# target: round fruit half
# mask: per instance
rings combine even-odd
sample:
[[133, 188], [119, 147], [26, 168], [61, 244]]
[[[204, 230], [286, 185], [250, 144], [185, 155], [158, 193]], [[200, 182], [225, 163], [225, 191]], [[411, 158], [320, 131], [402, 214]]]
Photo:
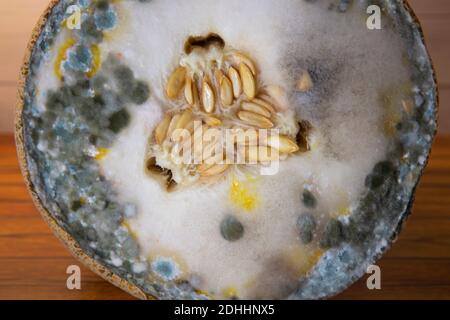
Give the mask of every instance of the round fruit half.
[[332, 296], [352, 284], [392, 244], [410, 210], [416, 186], [427, 161], [436, 129], [437, 99], [436, 80], [418, 21], [406, 2], [333, 0], [316, 1], [232, 0], [165, 0], [54, 0], [37, 25], [24, 62], [16, 123], [16, 138], [22, 170], [36, 206], [59, 238], [69, 247], [70, 251], [102, 277], [141, 299], [314, 299]]

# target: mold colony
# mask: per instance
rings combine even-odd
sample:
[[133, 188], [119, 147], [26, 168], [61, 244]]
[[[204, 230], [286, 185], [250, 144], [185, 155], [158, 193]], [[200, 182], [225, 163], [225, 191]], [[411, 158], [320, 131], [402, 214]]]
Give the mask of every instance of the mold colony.
[[[414, 29], [402, 18], [406, 13], [391, 1], [379, 3], [387, 9], [382, 32], [365, 29], [365, 1], [331, 1], [314, 2], [308, 1], [225, 1], [86, 1], [60, 1], [55, 7], [33, 55], [33, 64], [28, 75], [24, 110], [27, 162], [34, 188], [44, 206], [77, 241], [86, 252], [149, 294], [162, 298], [282, 298], [288, 297], [315, 298], [335, 293], [363, 272], [364, 268], [386, 245], [404, 213], [426, 157], [434, 129], [434, 84], [428, 60], [417, 58], [425, 53]], [[257, 83], [266, 85], [266, 97], [286, 121], [301, 124], [292, 135], [301, 150], [282, 160], [277, 175], [263, 177], [251, 168], [238, 166], [221, 174], [217, 179], [187, 186], [171, 193], [146, 171], [147, 151], [155, 130], [167, 112], [176, 113], [186, 108], [177, 95], [168, 97], [167, 85], [180, 60], [186, 40], [193, 35], [205, 35], [211, 32], [220, 35], [227, 47], [246, 53], [253, 63], [247, 66], [258, 71]], [[66, 6], [75, 3], [82, 8], [82, 30], [68, 30], [62, 23]], [[256, 98], [247, 90], [246, 98]]]

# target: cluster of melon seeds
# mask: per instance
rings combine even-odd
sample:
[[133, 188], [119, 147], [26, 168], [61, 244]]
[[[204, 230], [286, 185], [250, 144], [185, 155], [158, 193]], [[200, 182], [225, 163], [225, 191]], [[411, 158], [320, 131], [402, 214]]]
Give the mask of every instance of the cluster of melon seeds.
[[[235, 163], [258, 164], [285, 159], [288, 155], [307, 151], [307, 133], [295, 119], [294, 115], [277, 107], [274, 99], [266, 88], [265, 84], [258, 81], [258, 69], [255, 63], [243, 53], [226, 45], [224, 40], [218, 34], [210, 34], [204, 37], [191, 37], [186, 41], [183, 53], [179, 61], [179, 66], [168, 76], [164, 95], [176, 107], [166, 113], [153, 132], [147, 154], [147, 168], [149, 172], [163, 176], [162, 182], [169, 191], [180, 185], [188, 185], [199, 180], [214, 178], [224, 174]], [[200, 156], [194, 161], [181, 161], [184, 150], [193, 150], [192, 155]], [[260, 129], [270, 130], [264, 138], [258, 133]], [[215, 131], [223, 139], [218, 139], [210, 136], [210, 131]], [[225, 136], [232, 141], [232, 148], [226, 145]], [[178, 130], [185, 130], [185, 136], [177, 135]], [[225, 130], [229, 130], [230, 134], [226, 136]]]

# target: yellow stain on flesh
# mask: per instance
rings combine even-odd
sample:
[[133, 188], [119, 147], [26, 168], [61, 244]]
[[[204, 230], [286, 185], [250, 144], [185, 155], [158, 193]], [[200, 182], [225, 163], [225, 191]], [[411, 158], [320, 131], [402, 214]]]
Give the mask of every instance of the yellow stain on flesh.
[[312, 143], [311, 142], [309, 146], [311, 151], [312, 150], [314, 149], [315, 150], [319, 145], [318, 141], [314, 140]]
[[302, 246], [298, 245], [291, 248], [287, 251], [285, 256], [287, 264], [293, 269], [298, 277], [305, 275], [310, 272], [320, 259], [324, 252], [324, 251], [319, 248], [311, 248], [308, 246]]
[[205, 296], [203, 297], [210, 299], [212, 298], [209, 293], [203, 290], [199, 289], [195, 289], [194, 291], [197, 295], [201, 296]]
[[[117, 5], [121, 3], [125, 1], [123, 0], [111, 0], [112, 3], [116, 5]], [[98, 2], [99, 0], [96, 1]]]
[[323, 250], [317, 248], [317, 249], [314, 250], [308, 258], [308, 265], [307, 263], [308, 270], [305, 272], [307, 273], [312, 270], [314, 266], [318, 263], [324, 252]]
[[97, 151], [97, 153], [95, 157], [95, 160], [99, 161], [105, 158], [109, 152], [109, 149], [105, 148], [99, 148]]
[[150, 294], [146, 294], [146, 296], [147, 300], [152, 301], [160, 300], [158, 298]]
[[337, 212], [339, 217], [348, 216], [350, 213], [350, 209], [347, 205], [347, 207], [343, 207], [339, 208], [338, 212]]
[[[54, 65], [54, 72], [60, 81], [63, 79], [62, 68], [62, 62], [67, 59], [67, 51], [76, 45], [76, 40], [70, 37], [60, 48], [56, 57]], [[100, 49], [98, 45], [95, 44], [91, 46], [92, 60], [92, 66], [90, 70], [86, 74], [88, 77], [92, 77], [97, 73], [100, 68], [101, 64], [101, 53]]]
[[229, 197], [231, 202], [238, 207], [247, 211], [250, 211], [256, 208], [259, 202], [258, 197], [255, 191], [255, 179], [251, 177], [247, 177], [245, 181], [241, 181], [235, 177], [233, 177], [230, 188]]
[[233, 298], [238, 297], [237, 290], [237, 289], [233, 287], [229, 287], [225, 289], [223, 293], [224, 297], [229, 299]]
[[344, 190], [338, 189], [336, 192], [337, 197], [337, 201], [335, 202], [334, 207], [338, 209], [330, 215], [336, 218], [346, 216], [350, 214], [350, 204], [349, 195]]
[[397, 124], [403, 119], [403, 115], [406, 111], [404, 110], [403, 101], [411, 99], [410, 89], [412, 85], [410, 82], [406, 82], [399, 85], [392, 89], [388, 90], [384, 92], [380, 95], [381, 104], [384, 109], [384, 114], [382, 120], [382, 128], [384, 132], [387, 137], [392, 137], [397, 135]]
[[112, 32], [104, 32], [103, 37], [103, 41], [107, 42], [111, 42], [113, 39], [114, 38]]
[[131, 226], [128, 221], [129, 220], [123, 220], [121, 224], [121, 226], [125, 227], [128, 231], [131, 237], [135, 240], [139, 239], [137, 238], [137, 234], [132, 230]]
[[400, 122], [401, 118], [402, 117], [398, 114], [392, 114], [388, 116], [385, 116], [383, 124], [383, 129], [386, 136], [391, 137], [395, 136], [395, 135], [397, 131], [396, 127], [399, 122]]
[[63, 61], [67, 59], [67, 51], [71, 48], [76, 44], [76, 40], [72, 38], [70, 38], [66, 40], [66, 41], [60, 48], [56, 57], [54, 65], [54, 72], [58, 79], [62, 80], [63, 76], [62, 77], [61, 65]]
[[98, 71], [100, 69], [101, 63], [101, 52], [99, 46], [94, 44], [94, 45], [91, 46], [92, 58], [92, 65], [91, 70], [86, 73], [86, 75], [90, 78], [94, 76]]

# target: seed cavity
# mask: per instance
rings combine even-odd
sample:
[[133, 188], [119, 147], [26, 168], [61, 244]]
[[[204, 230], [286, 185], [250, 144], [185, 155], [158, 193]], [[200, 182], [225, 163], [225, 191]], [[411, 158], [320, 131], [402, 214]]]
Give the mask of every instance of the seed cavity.
[[146, 168], [147, 172], [155, 178], [159, 180], [161, 184], [165, 187], [166, 191], [171, 192], [176, 190], [177, 184], [173, 179], [173, 175], [171, 171], [172, 170], [165, 169], [158, 165], [157, 162], [156, 158], [152, 157], [147, 160], [146, 164]]
[[[205, 36], [190, 36], [185, 43], [184, 52], [180, 56], [179, 64], [168, 77], [165, 89], [167, 98], [172, 101], [167, 102], [167, 111], [160, 123], [156, 125], [148, 144], [146, 156], [147, 172], [160, 176], [164, 189], [173, 190], [199, 182], [211, 183], [233, 169], [237, 169], [241, 160], [260, 165], [280, 160], [292, 155], [309, 150], [308, 135], [310, 128], [308, 124], [301, 122], [297, 133], [285, 120], [290, 114], [286, 113], [286, 106], [278, 105], [286, 93], [275, 84], [266, 84], [257, 80], [258, 66], [250, 57], [235, 49], [227, 46], [219, 35], [212, 33]], [[206, 132], [215, 129], [223, 137], [230, 132], [233, 141], [229, 147], [222, 142], [206, 140]], [[281, 132], [290, 132], [282, 135], [271, 133], [270, 129], [276, 129]], [[259, 134], [260, 129], [268, 129], [269, 134]], [[189, 156], [189, 161], [185, 162], [185, 155]], [[255, 130], [254, 134], [248, 131]]]
[[190, 54], [196, 48], [204, 48], [206, 49], [213, 45], [217, 46], [222, 49], [225, 47], [225, 41], [218, 34], [214, 33], [209, 33], [208, 35], [204, 36], [193, 36], [189, 37], [185, 43], [184, 47], [184, 51], [186, 54]]
[[311, 130], [312, 130], [312, 127], [310, 123], [306, 121], [302, 121], [298, 123], [299, 125], [299, 130], [296, 137], [296, 142], [299, 147], [299, 151], [302, 152], [306, 152], [310, 150], [311, 148], [308, 138]]

